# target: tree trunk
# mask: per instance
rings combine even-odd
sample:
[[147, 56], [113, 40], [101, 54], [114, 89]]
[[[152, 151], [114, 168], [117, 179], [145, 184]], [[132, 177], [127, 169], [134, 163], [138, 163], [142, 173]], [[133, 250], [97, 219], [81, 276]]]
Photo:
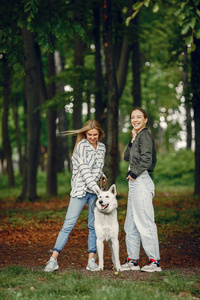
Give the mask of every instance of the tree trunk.
[[195, 39], [196, 49], [193, 53], [192, 51], [191, 60], [191, 84], [193, 96], [192, 100], [194, 112], [195, 133], [195, 194], [200, 194], [200, 83], [200, 40]]
[[[82, 76], [82, 71], [84, 63], [83, 56], [85, 45], [78, 34], [76, 32], [75, 34], [74, 42], [75, 52], [75, 67], [76, 81], [74, 85], [74, 91], [73, 112], [73, 130], [78, 129], [82, 127], [82, 95], [83, 89]], [[74, 148], [76, 138], [74, 135], [73, 140], [73, 146]]]
[[[57, 153], [56, 132], [56, 120], [57, 114], [55, 109], [48, 109], [47, 114], [47, 139], [48, 143], [47, 154], [47, 190], [46, 192], [47, 196], [52, 196], [57, 195], [57, 182], [56, 161]], [[54, 53], [50, 53], [48, 56], [48, 77], [49, 81], [48, 90], [48, 99], [50, 99], [54, 97], [56, 93], [55, 74], [55, 68]]]
[[[69, 172], [70, 170], [70, 166], [69, 145], [69, 137], [67, 136], [64, 137], [59, 135], [57, 137], [57, 167], [56, 171], [61, 173], [64, 169], [65, 165], [65, 159], [67, 162], [67, 168]], [[65, 110], [65, 107], [62, 108], [57, 110], [58, 126], [58, 132], [61, 132], [66, 131], [69, 129], [69, 125], [68, 116]], [[62, 71], [63, 67], [61, 61], [60, 53], [59, 51], [55, 51], [54, 57], [55, 61], [55, 66], [56, 74], [58, 74]], [[64, 91], [64, 84], [57, 81], [56, 84], [56, 93], [63, 93]]]
[[114, 63], [113, 51], [112, 40], [112, 32], [111, 9], [111, 0], [104, 0], [103, 7], [103, 41], [105, 54], [106, 66], [106, 75], [108, 95], [108, 100], [107, 123], [107, 147], [105, 163], [105, 172], [108, 178], [108, 184], [107, 182], [108, 187], [114, 183], [117, 175], [118, 163], [118, 97], [116, 75]]
[[124, 37], [120, 54], [119, 67], [118, 65], [117, 76], [118, 96], [120, 98], [123, 92], [126, 80], [128, 68], [129, 56], [131, 47], [130, 46], [128, 37]]
[[38, 79], [37, 74], [37, 58], [36, 45], [33, 38], [32, 33], [25, 28], [22, 28], [22, 32], [24, 47], [24, 53], [25, 59], [24, 63], [25, 73], [25, 93], [27, 104], [27, 125], [26, 154], [25, 163], [26, 167], [24, 181], [26, 183], [23, 188], [21, 196], [22, 199], [27, 198], [32, 202], [38, 198], [36, 189], [37, 179], [37, 169], [39, 160], [40, 148], [40, 113], [38, 109], [39, 103]]
[[133, 92], [134, 106], [141, 106], [141, 90], [140, 71], [140, 51], [139, 46], [138, 27], [138, 16], [136, 16], [133, 21], [134, 31], [133, 29], [133, 33], [132, 56], [132, 63], [133, 81]]
[[95, 117], [97, 121], [101, 124], [102, 127], [105, 122], [104, 108], [103, 97], [103, 89], [102, 70], [101, 51], [100, 30], [100, 15], [99, 4], [98, 2], [94, 2], [93, 12], [94, 18], [94, 28], [93, 33], [95, 45], [95, 109], [96, 109], [95, 113]]
[[187, 143], [186, 147], [187, 149], [191, 149], [192, 139], [192, 131], [191, 120], [192, 122], [191, 113], [191, 109], [189, 92], [188, 87], [188, 60], [187, 47], [184, 48], [183, 68], [183, 93], [185, 97], [185, 101], [186, 117], [186, 121], [187, 139]]
[[10, 84], [9, 69], [7, 60], [3, 54], [3, 112], [2, 131], [2, 135], [4, 151], [7, 163], [7, 168], [9, 183], [9, 187], [13, 187], [15, 184], [13, 169], [12, 158], [11, 146], [10, 143], [8, 131], [8, 122], [9, 106], [10, 88]]
[[20, 173], [23, 177], [23, 162], [22, 149], [21, 140], [19, 124], [18, 120], [18, 116], [17, 107], [15, 105], [14, 100], [12, 103], [13, 116], [14, 118], [15, 130], [16, 134], [17, 146], [19, 157], [19, 167]]

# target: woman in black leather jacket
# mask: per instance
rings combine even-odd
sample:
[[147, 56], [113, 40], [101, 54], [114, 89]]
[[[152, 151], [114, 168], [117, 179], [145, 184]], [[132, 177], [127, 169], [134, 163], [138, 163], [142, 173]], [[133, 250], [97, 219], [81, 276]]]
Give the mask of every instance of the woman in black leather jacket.
[[150, 272], [161, 271], [160, 262], [160, 258], [157, 228], [154, 217], [153, 199], [155, 191], [155, 186], [148, 172], [153, 172], [156, 162], [156, 153], [153, 139], [150, 133], [146, 127], [147, 120], [147, 114], [142, 108], [138, 107], [131, 112], [131, 123], [133, 127], [131, 136], [131, 140], [125, 152], [124, 157], [125, 161], [129, 162], [129, 168], [126, 176], [129, 186], [129, 190], [127, 208], [127, 213], [124, 227], [126, 234], [126, 245], [128, 257], [126, 263], [122, 266], [122, 270], [140, 270], [139, 263], [140, 243], [142, 242], [143, 247], [148, 257], [149, 261], [141, 270], [142, 271]]

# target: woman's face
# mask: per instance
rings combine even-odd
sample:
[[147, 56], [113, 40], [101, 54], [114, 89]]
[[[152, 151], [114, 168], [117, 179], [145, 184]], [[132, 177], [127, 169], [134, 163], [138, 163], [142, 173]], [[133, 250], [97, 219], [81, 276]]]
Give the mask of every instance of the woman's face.
[[86, 132], [86, 138], [93, 146], [96, 145], [99, 137], [99, 132], [98, 130], [94, 128], [95, 129], [91, 129]]
[[131, 123], [133, 127], [136, 131], [138, 133], [143, 129], [146, 127], [147, 118], [144, 118], [144, 117], [143, 113], [139, 110], [134, 110], [131, 115]]

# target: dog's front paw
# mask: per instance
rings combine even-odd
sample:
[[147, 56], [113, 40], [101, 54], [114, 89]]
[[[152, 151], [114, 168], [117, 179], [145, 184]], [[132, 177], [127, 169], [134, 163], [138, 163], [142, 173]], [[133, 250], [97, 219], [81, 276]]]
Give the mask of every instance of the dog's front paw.
[[117, 266], [116, 268], [115, 266], [116, 271], [123, 271], [123, 268], [121, 266]]

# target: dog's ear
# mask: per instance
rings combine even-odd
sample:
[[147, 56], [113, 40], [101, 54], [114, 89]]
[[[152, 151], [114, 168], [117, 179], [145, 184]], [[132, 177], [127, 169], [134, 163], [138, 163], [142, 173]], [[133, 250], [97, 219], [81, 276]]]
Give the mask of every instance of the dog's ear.
[[114, 184], [110, 187], [109, 192], [110, 192], [114, 194], [116, 197], [117, 194], [116, 189], [116, 185]]

